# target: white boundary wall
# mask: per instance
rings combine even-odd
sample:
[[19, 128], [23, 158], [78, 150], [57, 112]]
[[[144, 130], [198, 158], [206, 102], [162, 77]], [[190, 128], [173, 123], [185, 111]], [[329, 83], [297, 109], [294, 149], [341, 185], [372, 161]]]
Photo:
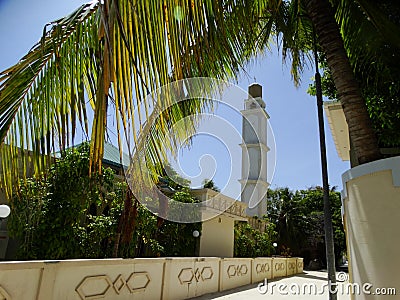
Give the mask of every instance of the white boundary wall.
[[[272, 278], [284, 276], [293, 273], [292, 264], [296, 273], [302, 273], [302, 258], [233, 258], [199, 257], [188, 257], [186, 258], [148, 258], [126, 259], [75, 260], [53, 261], [0, 262], [0, 299], [15, 300], [15, 299], [34, 300], [72, 299], [76, 300], [93, 299], [119, 300], [128, 299], [160, 299], [167, 300], [184, 299], [229, 289], [252, 283], [262, 282], [266, 278]], [[286, 269], [289, 264], [290, 270]]]

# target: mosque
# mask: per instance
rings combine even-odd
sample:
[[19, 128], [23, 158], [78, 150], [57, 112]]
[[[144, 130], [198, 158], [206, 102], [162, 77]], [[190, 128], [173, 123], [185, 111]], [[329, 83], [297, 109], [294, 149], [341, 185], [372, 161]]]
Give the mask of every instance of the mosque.
[[248, 99], [244, 99], [244, 108], [241, 112], [243, 117], [242, 122], [242, 142], [240, 146], [242, 149], [242, 175], [239, 181], [241, 185], [241, 201], [237, 201], [227, 196], [208, 189], [204, 189], [192, 190], [193, 195], [203, 202], [207, 201], [203, 211], [206, 220], [208, 214], [215, 214], [216, 210], [220, 212], [217, 216], [203, 222], [198, 252], [199, 256], [233, 257], [234, 241], [234, 226], [235, 222], [249, 222], [252, 227], [264, 232], [266, 223], [262, 218], [266, 213], [267, 205], [267, 192], [269, 185], [267, 178], [267, 154], [269, 150], [267, 143], [267, 124], [269, 117], [265, 109], [266, 105], [262, 98], [262, 86], [254, 82], [248, 89]]

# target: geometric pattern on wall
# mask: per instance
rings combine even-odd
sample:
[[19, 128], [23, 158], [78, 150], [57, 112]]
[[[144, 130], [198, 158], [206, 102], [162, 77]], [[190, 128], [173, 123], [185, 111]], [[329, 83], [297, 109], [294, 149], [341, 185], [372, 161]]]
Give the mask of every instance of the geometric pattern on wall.
[[120, 273], [113, 282], [108, 275], [102, 275], [88, 276], [83, 279], [78, 285], [75, 290], [78, 294], [82, 300], [86, 300], [104, 298], [106, 294], [113, 290], [118, 296], [125, 287], [130, 293], [144, 292], [151, 280], [147, 272], [134, 272], [129, 275], [127, 279]]
[[281, 262], [279, 263], [275, 263], [275, 264], [274, 268], [276, 272], [277, 271], [285, 270], [285, 263]]
[[270, 271], [270, 267], [269, 263], [258, 263], [256, 266], [256, 272], [257, 274], [269, 272]]
[[10, 295], [8, 293], [4, 288], [0, 286], [0, 300], [10, 300], [12, 299]]
[[247, 274], [248, 270], [246, 263], [241, 265], [229, 265], [227, 270], [227, 274], [229, 278], [231, 278], [237, 276], [243, 276]]
[[296, 262], [288, 262], [287, 268], [289, 269], [287, 270], [291, 270], [295, 271], [296, 267]]
[[192, 268], [185, 268], [181, 269], [180, 274], [179, 272], [178, 278], [181, 284], [190, 284], [194, 280], [197, 282], [209, 280], [213, 277], [214, 274], [211, 267], [207, 266], [201, 269], [197, 268], [195, 270]]
[[297, 264], [297, 268], [301, 269], [301, 267], [302, 269], [304, 265], [303, 261], [298, 261]]

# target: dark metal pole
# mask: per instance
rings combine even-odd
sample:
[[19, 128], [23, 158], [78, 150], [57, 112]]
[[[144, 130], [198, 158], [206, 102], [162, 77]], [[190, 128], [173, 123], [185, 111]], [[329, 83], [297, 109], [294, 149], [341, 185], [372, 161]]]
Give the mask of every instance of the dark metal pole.
[[316, 92], [318, 116], [321, 162], [323, 186], [324, 217], [325, 241], [329, 286], [329, 300], [337, 300], [336, 278], [335, 261], [334, 246], [333, 231], [331, 209], [330, 210], [329, 189], [327, 163], [326, 151], [325, 136], [323, 113], [323, 104], [321, 82], [321, 77], [318, 68], [318, 57], [316, 47], [316, 42], [315, 31], [314, 34], [314, 55], [316, 72], [315, 74]]

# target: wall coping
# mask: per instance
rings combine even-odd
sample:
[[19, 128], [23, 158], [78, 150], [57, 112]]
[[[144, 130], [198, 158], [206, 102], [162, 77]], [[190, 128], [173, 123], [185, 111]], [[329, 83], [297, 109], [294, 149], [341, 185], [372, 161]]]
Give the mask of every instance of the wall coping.
[[[161, 263], [167, 260], [169, 258], [164, 257], [160, 258], [130, 258], [126, 259], [120, 258], [93, 259], [76, 259], [54, 260], [38, 260], [16, 261], [0, 261], [0, 270], [8, 270], [22, 268], [30, 269], [39, 268], [44, 268], [50, 265], [61, 265], [64, 267], [89, 266], [99, 264], [107, 266], [115, 265], [128, 264], [158, 263]], [[200, 260], [202, 257], [195, 257]]]
[[347, 198], [347, 188], [346, 183], [352, 180], [365, 175], [377, 172], [388, 170], [392, 170], [393, 186], [400, 187], [400, 156], [396, 156], [398, 157], [393, 157], [379, 160], [368, 163], [354, 167], [342, 174], [342, 179], [343, 189], [341, 195], [342, 201]]

